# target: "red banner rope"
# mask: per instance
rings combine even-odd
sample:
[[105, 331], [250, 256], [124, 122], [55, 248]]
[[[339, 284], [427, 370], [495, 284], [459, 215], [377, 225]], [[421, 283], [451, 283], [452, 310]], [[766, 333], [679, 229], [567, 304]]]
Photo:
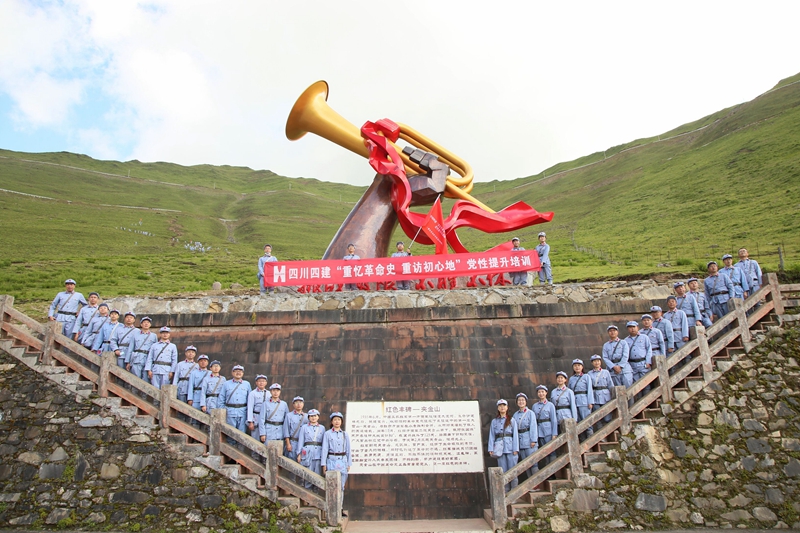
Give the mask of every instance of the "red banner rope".
[[[376, 122], [366, 122], [361, 129], [361, 134], [366, 140], [370, 153], [369, 162], [373, 169], [380, 174], [390, 176], [393, 182], [392, 204], [403, 230], [408, 237], [413, 239], [418, 230], [422, 226], [427, 215], [409, 211], [412, 195], [402, 161], [392, 142], [396, 142], [400, 132], [400, 127], [389, 119], [382, 119]], [[502, 233], [550, 221], [554, 213], [540, 213], [522, 201], [513, 204], [496, 213], [491, 213], [468, 201], [458, 199], [453, 206], [449, 216], [443, 221], [448, 243], [456, 253], [469, 253], [458, 237], [455, 230], [460, 227], [472, 227], [487, 233]], [[425, 245], [434, 245], [433, 241], [421, 231], [415, 241]]]

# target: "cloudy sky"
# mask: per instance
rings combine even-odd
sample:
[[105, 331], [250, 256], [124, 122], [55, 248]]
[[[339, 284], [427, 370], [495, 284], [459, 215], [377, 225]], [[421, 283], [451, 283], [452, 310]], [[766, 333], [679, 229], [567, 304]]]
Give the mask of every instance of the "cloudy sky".
[[657, 134], [761, 94], [783, 78], [800, 72], [797, 38], [800, 1], [737, 2], [733, 1], [608, 2], [346, 1], [341, 2], [64, 0], [46, 1], [0, 0], [0, 148], [24, 151], [73, 151], [104, 159], [237, 165], [365, 186], [374, 175], [364, 160], [312, 134], [294, 143], [284, 139], [285, 120], [295, 100], [308, 85], [322, 78], [330, 83], [329, 105], [355, 125], [385, 117], [410, 125], [471, 163], [479, 180], [510, 179], [538, 173], [548, 166], [638, 138]]

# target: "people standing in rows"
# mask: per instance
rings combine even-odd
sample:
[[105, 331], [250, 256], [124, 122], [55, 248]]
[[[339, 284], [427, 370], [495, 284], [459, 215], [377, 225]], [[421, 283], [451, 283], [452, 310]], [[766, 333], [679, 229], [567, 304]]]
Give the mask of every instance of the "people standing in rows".
[[690, 293], [695, 299], [698, 305], [703, 326], [710, 327], [712, 323], [710, 303], [706, 293], [699, 291], [699, 280], [695, 277], [687, 279], [687, 285]]
[[[319, 422], [320, 412], [316, 409], [311, 409], [308, 413], [308, 423], [302, 426], [298, 434], [297, 456], [296, 459], [298, 463], [307, 468], [318, 475], [322, 475], [321, 464], [321, 448], [325, 429]], [[313, 484], [309, 481], [305, 481], [304, 485], [306, 489], [312, 488]]]
[[735, 296], [734, 286], [730, 279], [723, 273], [718, 272], [718, 265], [716, 261], [710, 261], [707, 265], [708, 274], [704, 281], [704, 289], [710, 304], [713, 322], [717, 320], [729, 312], [728, 301]]
[[737, 262], [736, 267], [742, 270], [746, 274], [749, 290], [751, 295], [760, 289], [762, 284], [762, 271], [757, 261], [750, 259], [749, 254], [746, 248], [741, 248], [738, 252], [739, 261]]
[[177, 347], [170, 340], [171, 331], [169, 327], [165, 326], [159, 330], [159, 341], [155, 343], [151, 346], [146, 360], [144, 369], [147, 373], [152, 385], [159, 389], [163, 386], [171, 383], [175, 375], [175, 371], [178, 363], [178, 354]]
[[[592, 409], [593, 412], [598, 410], [611, 400], [611, 391], [614, 385], [611, 375], [607, 369], [602, 368], [603, 358], [599, 355], [595, 354], [591, 356], [592, 369], [588, 374], [592, 384], [592, 388], [594, 396], [594, 403]], [[596, 427], [598, 430], [613, 419], [610, 413], [597, 422]]]
[[87, 305], [83, 306], [77, 314], [71, 335], [73, 340], [83, 345], [82, 338], [86, 327], [97, 314], [98, 313], [99, 295], [97, 292], [90, 292]]
[[[403, 241], [398, 241], [396, 244], [396, 252], [392, 253], [391, 258], [403, 257], [411, 256], [411, 253], [406, 251], [405, 250]], [[400, 280], [396, 282], [396, 288], [399, 290], [411, 290], [411, 280]]]
[[89, 304], [81, 293], [75, 291], [76, 281], [70, 278], [64, 281], [65, 290], [57, 294], [50, 306], [48, 313], [48, 317], [50, 321], [57, 321], [63, 324], [62, 334], [71, 338], [74, 324], [81, 306], [85, 306]]
[[[351, 243], [347, 248], [347, 254], [343, 258], [343, 260], [360, 260], [359, 256], [355, 254], [355, 245]], [[344, 290], [357, 290], [357, 284], [353, 283], [348, 283], [344, 285]]]
[[[538, 442], [540, 448], [557, 437], [558, 433], [557, 415], [554, 404], [547, 399], [548, 389], [545, 385], [539, 385], [536, 389], [538, 401], [532, 407], [537, 422]], [[538, 464], [541, 469], [556, 457], [555, 452], [550, 454]]]
[[[197, 359], [198, 367], [189, 375], [189, 381], [188, 404], [196, 409], [200, 410], [201, 406], [202, 388], [204, 387], [206, 379], [212, 374], [208, 369], [209, 363], [209, 357], [202, 353]], [[197, 424], [192, 418], [192, 425]]]
[[[111, 344], [111, 338], [116, 330], [118, 328], [122, 326], [119, 322], [120, 311], [116, 309], [112, 309], [109, 313], [109, 321], [103, 324], [103, 325], [98, 333], [92, 346], [92, 350], [99, 354], [112, 351]], [[119, 357], [117, 361], [119, 366], [124, 367], [124, 359], [122, 365], [119, 365]]]
[[684, 311], [678, 309], [676, 296], [670, 295], [666, 301], [668, 310], [664, 315], [664, 320], [671, 324], [673, 332], [674, 351], [680, 349], [685, 343], [689, 341], [689, 321]]
[[197, 352], [196, 346], [190, 345], [185, 348], [185, 357], [184, 361], [178, 362], [175, 367], [172, 384], [177, 386], [177, 399], [182, 402], [188, 403], [189, 397], [189, 382], [191, 373], [199, 367], [195, 359]]
[[300, 396], [295, 396], [292, 402], [293, 410], [285, 415], [283, 427], [283, 435], [285, 440], [284, 451], [284, 456], [292, 460], [296, 460], [299, 449], [298, 444], [298, 435], [302, 426], [308, 423], [308, 418], [305, 412], [303, 412], [304, 402], [304, 398]]
[[673, 284], [677, 306], [677, 308], [684, 312], [689, 322], [690, 328], [702, 324], [702, 317], [696, 300], [693, 295], [687, 294], [685, 282], [679, 281]]
[[211, 375], [206, 379], [200, 390], [201, 394], [200, 399], [200, 409], [205, 413], [209, 413], [212, 409], [223, 408], [219, 400], [222, 387], [226, 380], [220, 373], [221, 369], [221, 363], [215, 360], [210, 363], [209, 367], [211, 371]]
[[[240, 365], [234, 365], [231, 372], [232, 378], [223, 383], [221, 389], [218, 406], [227, 410], [226, 424], [227, 423], [245, 434], [246, 430], [247, 406], [248, 397], [251, 390], [251, 386], [249, 382], [243, 379], [244, 371], [244, 367]], [[229, 445], [236, 445], [236, 441], [229, 436], [228, 441]]]
[[[508, 404], [506, 400], [502, 399], [497, 401], [497, 413], [490, 425], [488, 444], [488, 449], [490, 456], [496, 458], [499, 466], [503, 472], [506, 472], [517, 464], [519, 457], [519, 443], [518, 430], [516, 422], [508, 413]], [[505, 493], [517, 486], [518, 482], [517, 478], [515, 478], [505, 485]]]
[[629, 364], [629, 345], [619, 338], [619, 332], [617, 326], [613, 324], [607, 327], [607, 333], [610, 339], [603, 346], [602, 353], [605, 364], [611, 375], [615, 385], [623, 385], [628, 388], [633, 382], [632, 375], [632, 370]]
[[111, 350], [116, 354], [118, 366], [126, 368], [127, 361], [130, 361], [130, 353], [134, 334], [137, 330], [134, 326], [136, 317], [135, 313], [129, 311], [124, 314], [122, 327], [116, 329], [111, 336], [110, 345]]
[[652, 317], [652, 328], [661, 331], [665, 344], [665, 351], [664, 355], [670, 355], [674, 350], [674, 334], [672, 324], [663, 318], [662, 308], [659, 306], [652, 306], [650, 309], [650, 313]]
[[563, 420], [570, 418], [577, 420], [577, 411], [575, 403], [575, 397], [573, 391], [566, 386], [568, 378], [567, 374], [562, 371], [556, 372], [556, 381], [557, 385], [550, 394], [550, 400], [554, 405], [556, 412], [556, 423], [560, 423]]
[[541, 231], [538, 235], [539, 244], [535, 247], [541, 264], [541, 269], [538, 275], [539, 279], [539, 283], [543, 285], [546, 282], [552, 285], [553, 281], [551, 263], [549, 255], [550, 251], [550, 246], [546, 242], [546, 233]]
[[257, 278], [259, 283], [260, 293], [265, 294], [268, 292], [272, 293], [274, 289], [265, 287], [264, 280], [264, 265], [269, 262], [276, 262], [278, 261], [276, 257], [272, 255], [272, 247], [269, 243], [264, 246], [264, 255], [259, 258]]
[[258, 374], [254, 380], [256, 386], [249, 394], [247, 398], [247, 409], [246, 424], [250, 435], [255, 439], [260, 441], [261, 432], [260, 429], [260, 423], [261, 413], [268, 400], [269, 392], [267, 389], [267, 383], [268, 379], [266, 375]]
[[110, 321], [109, 314], [109, 306], [105, 302], [98, 305], [98, 313], [86, 326], [80, 338], [80, 341], [83, 346], [89, 350], [92, 350], [98, 336], [104, 325]]
[[[527, 285], [528, 271], [519, 271], [517, 272], [510, 272], [511, 280], [513, 285]], [[512, 241], [512, 247], [511, 252], [514, 253], [525, 251], [525, 248], [520, 246], [520, 239], [517, 237], [513, 237], [511, 243]]]
[[259, 421], [259, 427], [260, 439], [262, 442], [271, 441], [284, 441], [284, 422], [289, 410], [286, 402], [280, 399], [281, 389], [281, 385], [276, 382], [269, 386], [270, 398], [265, 403]]
[[641, 316], [642, 327], [639, 332], [645, 335], [649, 338], [652, 350], [652, 355], [667, 355], [667, 350], [666, 343], [662, 331], [653, 327], [653, 317], [649, 314], [645, 314]]
[[[567, 384], [568, 388], [572, 391], [575, 397], [575, 406], [577, 414], [576, 420], [580, 421], [589, 416], [592, 411], [595, 399], [591, 380], [589, 376], [583, 372], [584, 365], [581, 359], [572, 360], [573, 374], [569, 379]], [[580, 435], [582, 441], [594, 434], [591, 425], [585, 432]]]
[[324, 433], [321, 454], [322, 472], [324, 476], [328, 470], [341, 471], [341, 490], [340, 507], [343, 500], [344, 491], [349, 471], [352, 463], [350, 441], [349, 435], [342, 429], [343, 419], [343, 415], [339, 412], [335, 412], [330, 415], [331, 428]]
[[138, 377], [144, 379], [144, 369], [150, 349], [158, 340], [157, 335], [151, 331], [151, 317], [145, 316], [140, 321], [140, 327], [134, 331], [131, 335], [129, 350], [126, 351], [125, 366], [128, 370]]
[[734, 288], [734, 298], [745, 299], [749, 296], [750, 287], [748, 277], [743, 269], [737, 268], [733, 266], [733, 258], [729, 253], [722, 256], [724, 267], [719, 271], [724, 274], [732, 281]]
[[[516, 396], [516, 402], [518, 409], [514, 414], [513, 418], [516, 423], [518, 432], [518, 459], [522, 461], [538, 449], [538, 431], [536, 417], [533, 411], [527, 407], [528, 398], [525, 393], [520, 392]], [[532, 476], [538, 470], [538, 466], [535, 464], [526, 471], [528, 477]]]

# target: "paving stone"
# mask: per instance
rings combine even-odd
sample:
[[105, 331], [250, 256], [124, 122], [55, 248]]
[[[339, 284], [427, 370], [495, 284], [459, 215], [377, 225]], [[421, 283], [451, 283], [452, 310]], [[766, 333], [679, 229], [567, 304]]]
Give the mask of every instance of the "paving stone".
[[599, 505], [599, 492], [595, 490], [574, 489], [572, 497], [571, 509], [578, 511], [589, 512], [598, 509]]
[[551, 530], [555, 533], [564, 533], [570, 530], [571, 526], [567, 515], [558, 515], [550, 518], [550, 524]]
[[767, 507], [760, 506], [752, 508], [752, 513], [754, 517], [758, 520], [762, 522], [775, 522], [778, 518], [776, 514]]
[[748, 438], [746, 442], [748, 450], [752, 453], [766, 453], [771, 452], [772, 448], [766, 439], [754, 438], [750, 437], [752, 438]]
[[751, 520], [753, 517], [749, 512], [739, 509], [741, 510], [735, 510], [730, 512], [724, 513], [720, 515], [723, 519], [734, 522]]
[[69, 517], [72, 509], [66, 508], [56, 508], [51, 511], [46, 518], [45, 521], [46, 524], [51, 525], [58, 524], [58, 522], [65, 519]]
[[787, 477], [796, 477], [800, 476], [800, 461], [792, 457], [784, 468], [784, 472]]
[[637, 498], [635, 504], [635, 509], [654, 512], [662, 512], [666, 510], [667, 506], [667, 499], [663, 496], [644, 493], [640, 493]]

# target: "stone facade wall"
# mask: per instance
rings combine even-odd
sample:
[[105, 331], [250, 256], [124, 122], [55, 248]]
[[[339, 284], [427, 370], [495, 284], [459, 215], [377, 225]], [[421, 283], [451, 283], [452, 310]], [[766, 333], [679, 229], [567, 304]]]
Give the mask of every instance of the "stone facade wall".
[[800, 328], [773, 330], [766, 340], [747, 356], [742, 356], [722, 378], [673, 411], [671, 404], [664, 404], [661, 409], [670, 415], [656, 420], [654, 425], [637, 425], [633, 434], [624, 436], [619, 449], [608, 450], [604, 457], [591, 459], [587, 474], [576, 476], [574, 488], [560, 490], [548, 501], [542, 501], [530, 516], [523, 517], [512, 526], [519, 531], [551, 531], [555, 532], [622, 529], [739, 528], [800, 528], [800, 338]]

